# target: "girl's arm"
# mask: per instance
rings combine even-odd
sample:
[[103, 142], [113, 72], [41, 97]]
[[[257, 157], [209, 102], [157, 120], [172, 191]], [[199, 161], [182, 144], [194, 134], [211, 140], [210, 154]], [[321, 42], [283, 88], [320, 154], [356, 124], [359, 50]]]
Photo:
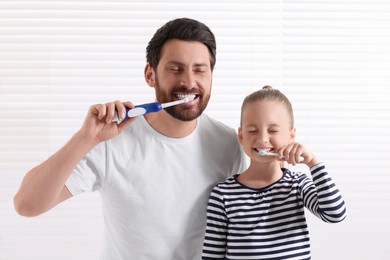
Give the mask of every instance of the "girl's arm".
[[326, 222], [331, 223], [335, 223], [340, 222], [346, 218], [346, 210], [345, 203], [339, 190], [327, 172], [324, 163], [319, 163], [310, 168], [313, 180], [307, 177], [301, 178], [301, 195], [303, 199], [305, 207], [307, 207], [312, 213]]

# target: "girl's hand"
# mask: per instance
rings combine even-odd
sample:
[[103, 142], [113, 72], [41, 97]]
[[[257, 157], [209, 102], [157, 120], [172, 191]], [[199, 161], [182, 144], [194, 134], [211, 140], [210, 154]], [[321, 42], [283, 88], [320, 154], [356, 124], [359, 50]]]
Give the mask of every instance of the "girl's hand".
[[315, 165], [319, 162], [313, 153], [309, 151], [306, 147], [299, 143], [295, 142], [294, 142], [285, 146], [278, 150], [278, 154], [279, 154], [284, 157], [282, 159], [290, 164], [294, 165], [302, 163], [307, 165], [310, 168]]

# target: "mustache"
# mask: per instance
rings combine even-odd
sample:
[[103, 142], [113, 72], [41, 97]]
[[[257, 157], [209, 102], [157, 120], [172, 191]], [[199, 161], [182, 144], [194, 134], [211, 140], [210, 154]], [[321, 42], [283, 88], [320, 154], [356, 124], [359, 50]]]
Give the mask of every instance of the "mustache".
[[172, 91], [172, 93], [174, 93], [178, 92], [184, 94], [190, 94], [188, 95], [194, 94], [199, 95], [203, 95], [203, 91], [197, 88], [193, 88], [189, 89], [188, 88], [179, 86], [180, 87], [175, 87]]

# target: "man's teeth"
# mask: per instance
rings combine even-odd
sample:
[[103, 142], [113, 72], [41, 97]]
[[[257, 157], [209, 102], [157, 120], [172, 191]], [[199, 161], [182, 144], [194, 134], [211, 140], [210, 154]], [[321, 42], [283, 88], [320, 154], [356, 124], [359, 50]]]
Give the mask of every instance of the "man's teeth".
[[179, 99], [184, 99], [186, 98], [190, 101], [194, 100], [196, 96], [197, 95], [191, 94], [193, 95], [185, 95], [179, 94], [175, 96]]

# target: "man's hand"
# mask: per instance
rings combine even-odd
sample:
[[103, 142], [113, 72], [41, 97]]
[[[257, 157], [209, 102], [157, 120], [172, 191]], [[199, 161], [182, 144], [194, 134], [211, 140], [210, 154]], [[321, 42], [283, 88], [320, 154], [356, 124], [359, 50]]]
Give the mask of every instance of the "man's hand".
[[120, 119], [125, 118], [126, 108], [132, 108], [135, 106], [130, 102], [125, 102], [115, 101], [104, 104], [96, 104], [91, 106], [85, 119], [82, 127], [80, 130], [80, 132], [86, 140], [92, 143], [97, 144], [101, 142], [105, 141], [114, 137], [121, 133], [127, 126], [135, 120], [135, 118], [132, 118], [124, 120], [119, 124], [112, 122], [115, 116], [116, 110]]

